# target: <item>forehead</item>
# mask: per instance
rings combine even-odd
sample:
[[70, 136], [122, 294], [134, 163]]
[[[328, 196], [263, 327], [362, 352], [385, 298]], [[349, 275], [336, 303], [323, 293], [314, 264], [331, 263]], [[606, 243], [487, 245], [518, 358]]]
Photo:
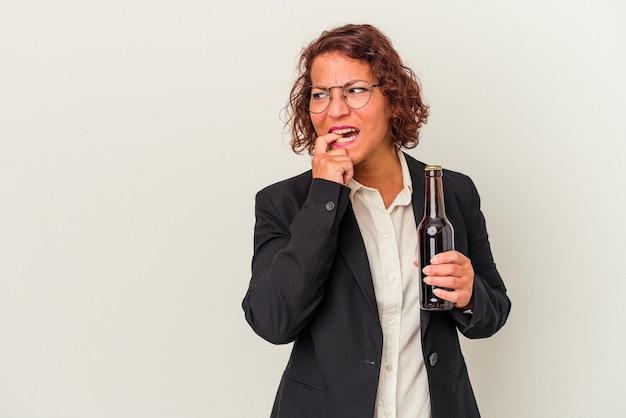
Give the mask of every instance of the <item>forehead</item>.
[[374, 77], [370, 67], [367, 62], [350, 58], [338, 53], [334, 52], [317, 56], [313, 61], [311, 68], [311, 84], [330, 86], [335, 85], [342, 85], [351, 80], [360, 79], [374, 83], [378, 81]]

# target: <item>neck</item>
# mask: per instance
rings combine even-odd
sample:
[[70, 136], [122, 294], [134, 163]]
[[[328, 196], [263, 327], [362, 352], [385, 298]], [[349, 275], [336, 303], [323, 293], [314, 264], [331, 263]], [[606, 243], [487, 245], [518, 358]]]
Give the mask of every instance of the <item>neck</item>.
[[386, 207], [390, 205], [404, 186], [400, 161], [396, 151], [395, 150], [384, 158], [374, 162], [369, 162], [363, 161], [355, 167], [355, 180], [367, 187], [374, 188], [378, 190], [382, 197]]

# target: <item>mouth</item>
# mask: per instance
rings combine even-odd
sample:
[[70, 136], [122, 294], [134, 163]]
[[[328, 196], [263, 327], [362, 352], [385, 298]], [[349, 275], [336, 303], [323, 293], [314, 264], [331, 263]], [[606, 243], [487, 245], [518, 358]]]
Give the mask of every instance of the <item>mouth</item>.
[[353, 141], [358, 135], [360, 131], [356, 128], [348, 127], [337, 129], [331, 129], [330, 132], [335, 134], [342, 135], [342, 137], [336, 140], [334, 143], [339, 145], [348, 143]]

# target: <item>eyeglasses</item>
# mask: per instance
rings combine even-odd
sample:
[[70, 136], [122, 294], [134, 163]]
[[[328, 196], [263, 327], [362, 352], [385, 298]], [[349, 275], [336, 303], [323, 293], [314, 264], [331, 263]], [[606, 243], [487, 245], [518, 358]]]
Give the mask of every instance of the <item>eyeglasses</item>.
[[381, 86], [377, 84], [371, 84], [364, 80], [352, 80], [341, 86], [334, 86], [328, 87], [317, 85], [313, 85], [306, 88], [303, 93], [307, 107], [310, 113], [318, 114], [322, 113], [328, 109], [332, 97], [331, 90], [339, 87], [342, 91], [341, 96], [347, 106], [353, 109], [359, 109], [365, 107], [371, 98], [374, 87]]

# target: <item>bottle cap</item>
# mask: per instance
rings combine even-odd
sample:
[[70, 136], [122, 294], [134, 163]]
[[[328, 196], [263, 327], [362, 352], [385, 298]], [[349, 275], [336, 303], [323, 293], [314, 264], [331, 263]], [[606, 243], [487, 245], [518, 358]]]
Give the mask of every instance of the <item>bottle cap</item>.
[[425, 167], [425, 171], [442, 170], [442, 169], [441, 165], [428, 165]]

